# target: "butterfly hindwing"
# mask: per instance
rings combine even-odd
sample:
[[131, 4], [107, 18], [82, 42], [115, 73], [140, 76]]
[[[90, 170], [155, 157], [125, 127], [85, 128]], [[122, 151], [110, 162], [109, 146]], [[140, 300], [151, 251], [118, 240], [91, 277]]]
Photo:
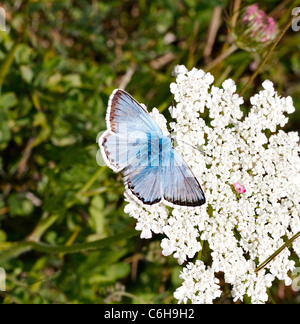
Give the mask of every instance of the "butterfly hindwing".
[[144, 149], [141, 158], [137, 163], [133, 164], [128, 168], [124, 170], [124, 179], [127, 189], [146, 205], [152, 205], [160, 203], [164, 198], [164, 172], [165, 166], [170, 165], [171, 156], [170, 155], [172, 147], [169, 139], [163, 136], [155, 136], [155, 134], [148, 134], [148, 145], [147, 149]]
[[160, 203], [163, 199], [163, 188], [162, 184], [163, 176], [162, 169], [159, 167], [152, 167], [150, 166], [142, 168], [133, 166], [125, 170], [124, 175], [125, 175], [124, 179], [126, 186], [127, 190], [131, 193], [146, 205], [152, 205]]
[[128, 189], [145, 204], [152, 205], [162, 201], [167, 205], [172, 207], [176, 206], [197, 207], [202, 206], [206, 201], [203, 191], [198, 181], [187, 164], [176, 150], [172, 148], [170, 143], [167, 138], [161, 139], [156, 139], [162, 144], [157, 146], [158, 149], [152, 149], [152, 159], [148, 161], [148, 166], [145, 160], [143, 168], [141, 165], [133, 165], [124, 171], [125, 176], [124, 180]]
[[198, 207], [204, 205], [206, 201], [204, 193], [198, 181], [189, 167], [180, 155], [176, 150], [172, 149], [172, 153], [174, 154], [174, 163], [169, 166], [164, 167], [164, 177], [163, 181], [164, 185], [164, 199], [168, 205], [172, 206], [174, 205], [179, 206], [194, 207]]

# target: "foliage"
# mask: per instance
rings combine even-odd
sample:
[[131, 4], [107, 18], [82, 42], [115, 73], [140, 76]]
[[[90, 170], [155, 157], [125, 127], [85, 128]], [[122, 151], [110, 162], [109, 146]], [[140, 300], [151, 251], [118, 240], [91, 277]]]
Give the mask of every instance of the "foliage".
[[[97, 151], [96, 138], [98, 133], [106, 128], [105, 115], [108, 98], [114, 88], [123, 87], [138, 100], [158, 109], [171, 119], [166, 109], [173, 102], [169, 87], [173, 80], [171, 74], [175, 64], [184, 64], [188, 67], [207, 67], [230, 47], [230, 23], [235, 1], [217, 0], [182, 0], [178, 1], [162, 0], [109, 0], [17, 1], [7, 0], [5, 4], [9, 32], [0, 32], [0, 266], [7, 271], [7, 292], [0, 293], [2, 303], [104, 303], [112, 302], [133, 303], [174, 303], [173, 293], [180, 284], [179, 274], [181, 267], [171, 258], [162, 257], [158, 239], [140, 241], [132, 230], [136, 223], [124, 213], [123, 185], [120, 175], [115, 175], [106, 167], [99, 168], [96, 162]], [[292, 95], [297, 109], [287, 130], [299, 130], [300, 122], [300, 34], [289, 30], [247, 94], [249, 98], [261, 79], [271, 79], [285, 96]], [[242, 88], [262, 58], [261, 54], [238, 50], [212, 67], [217, 86], [230, 76]], [[290, 1], [266, 0], [259, 4], [277, 20], [281, 29], [290, 18], [292, 9], [297, 6], [297, 1]], [[270, 293], [274, 302], [283, 303], [300, 301], [290, 290], [285, 290], [279, 281]], [[210, 38], [208, 31], [214, 16], [216, 6], [222, 7], [222, 15], [218, 20], [220, 27], [209, 54], [205, 55]], [[79, 254], [69, 250], [60, 247], [76, 248], [76, 244], [86, 244]], [[242, 1], [243, 7], [256, 1]]]

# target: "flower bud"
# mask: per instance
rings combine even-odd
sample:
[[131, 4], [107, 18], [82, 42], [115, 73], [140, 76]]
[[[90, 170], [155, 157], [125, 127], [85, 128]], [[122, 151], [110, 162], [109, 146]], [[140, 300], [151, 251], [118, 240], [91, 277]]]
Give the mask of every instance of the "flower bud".
[[239, 184], [240, 183], [235, 183], [234, 186], [235, 190], [239, 193], [242, 194], [246, 193], [246, 190], [243, 185]]
[[236, 44], [240, 48], [250, 52], [255, 52], [259, 51], [263, 49], [271, 43], [275, 39], [278, 34], [278, 28], [277, 24], [272, 17], [268, 17], [266, 13], [262, 10], [260, 10], [258, 5], [254, 4], [245, 8], [245, 9], [240, 16], [234, 29], [233, 34]]

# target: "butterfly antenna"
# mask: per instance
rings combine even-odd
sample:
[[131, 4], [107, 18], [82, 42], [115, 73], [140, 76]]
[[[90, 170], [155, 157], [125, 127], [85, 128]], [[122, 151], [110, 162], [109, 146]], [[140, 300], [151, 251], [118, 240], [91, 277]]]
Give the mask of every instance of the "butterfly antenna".
[[[181, 140], [177, 140], [176, 138], [176, 134], [174, 137], [172, 134], [174, 132], [174, 128], [171, 132], [171, 138], [174, 143], [175, 139], [176, 139], [177, 142], [180, 142], [184, 144], [189, 146], [195, 150], [196, 150], [203, 154], [204, 155], [205, 155], [207, 154], [203, 151], [205, 150], [201, 150], [193, 146], [192, 145]], [[174, 107], [174, 101], [172, 101], [172, 107]]]
[[199, 149], [193, 146], [192, 145], [181, 140], [177, 140], [177, 141], [189, 146], [195, 150], [196, 150], [203, 154], [203, 155], [207, 155], [206, 154], [204, 151], [204, 150]]

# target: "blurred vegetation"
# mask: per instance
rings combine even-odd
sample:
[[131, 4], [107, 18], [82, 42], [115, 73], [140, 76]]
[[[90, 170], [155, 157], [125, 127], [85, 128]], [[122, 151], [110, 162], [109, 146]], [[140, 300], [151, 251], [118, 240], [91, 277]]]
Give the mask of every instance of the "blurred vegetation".
[[[7, 271], [7, 291], [0, 294], [1, 303], [174, 303], [173, 292], [180, 284], [179, 273], [181, 269], [174, 259], [161, 256], [159, 235], [148, 241], [141, 241], [133, 230], [136, 223], [124, 213], [124, 189], [120, 175], [116, 175], [105, 167], [99, 168], [96, 162], [97, 150], [96, 137], [99, 132], [105, 130], [105, 113], [109, 95], [117, 87], [125, 88], [138, 100], [152, 107], [157, 107], [170, 119], [167, 109], [173, 101], [168, 87], [173, 80], [171, 74], [174, 66], [178, 64], [210, 70], [215, 77], [215, 84], [219, 85], [227, 78], [233, 78], [242, 89], [267, 50], [250, 53], [237, 49], [214, 65], [214, 61], [226, 52], [232, 43], [232, 21], [238, 1], [214, 0], [108, 0], [81, 0], [39, 1], [6, 0], [1, 6], [6, 9], [8, 32], [0, 32], [0, 265]], [[300, 34], [290, 29], [246, 94], [247, 99], [259, 89], [262, 80], [271, 79], [283, 96], [292, 95], [297, 110], [286, 130], [300, 130]], [[281, 29], [291, 17], [292, 8], [297, 7], [297, 1], [260, 0], [259, 5], [277, 21]], [[271, 301], [278, 303], [299, 303], [300, 299], [280, 281], [270, 291]], [[66, 253], [76, 251], [71, 249], [82, 243], [81, 253]], [[48, 246], [64, 246], [65, 250], [51, 250]], [[242, 1], [241, 8], [256, 1]], [[232, 302], [227, 294], [220, 302]], [[222, 283], [226, 292], [228, 287]]]

